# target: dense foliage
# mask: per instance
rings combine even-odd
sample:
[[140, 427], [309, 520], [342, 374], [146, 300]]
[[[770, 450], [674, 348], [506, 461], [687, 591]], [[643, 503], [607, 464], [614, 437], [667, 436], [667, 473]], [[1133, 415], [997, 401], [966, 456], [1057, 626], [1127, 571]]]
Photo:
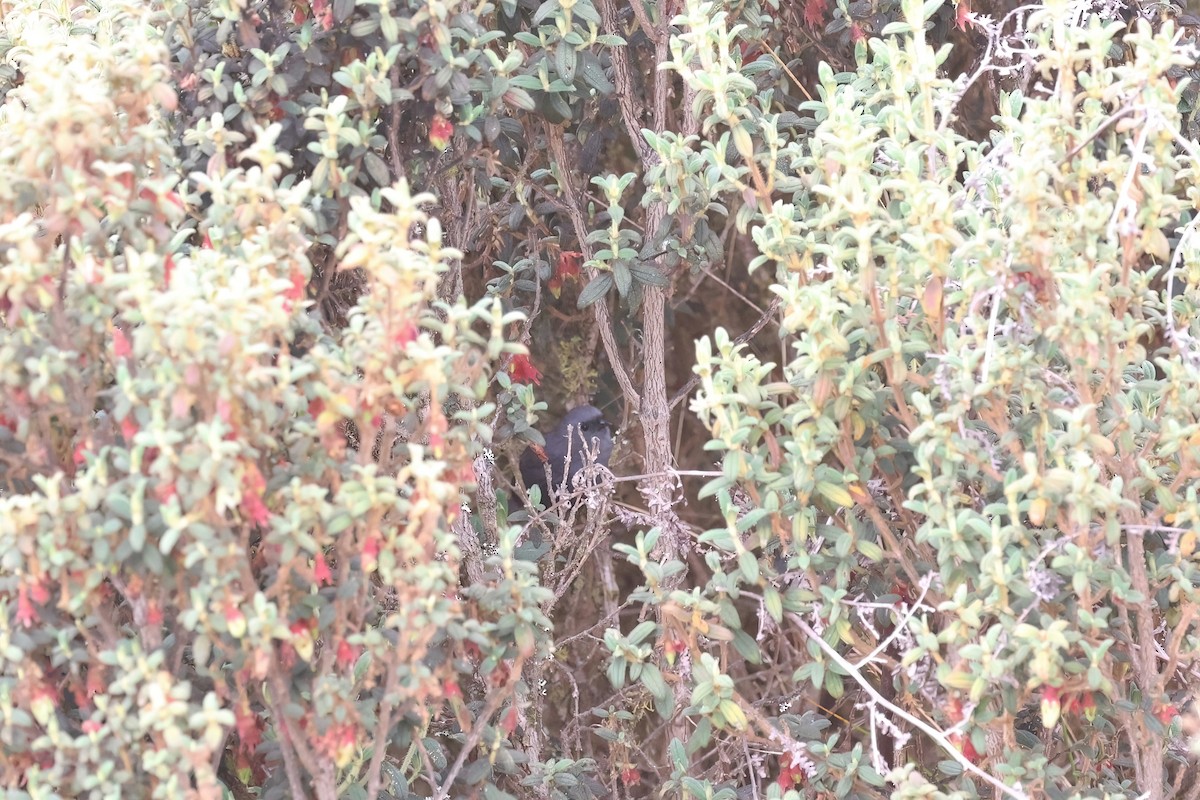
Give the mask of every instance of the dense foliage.
[[[1191, 20], [1172, 7], [1076, 2], [990, 4], [563, 0], [258, 0], [0, 2], [0, 777], [10, 797], [555, 798], [1200, 797], [1200, 771], [1188, 750], [1200, 618], [1200, 253]], [[538, 511], [514, 482], [516, 457], [563, 408], [588, 397], [623, 424], [615, 459], [573, 502]]]

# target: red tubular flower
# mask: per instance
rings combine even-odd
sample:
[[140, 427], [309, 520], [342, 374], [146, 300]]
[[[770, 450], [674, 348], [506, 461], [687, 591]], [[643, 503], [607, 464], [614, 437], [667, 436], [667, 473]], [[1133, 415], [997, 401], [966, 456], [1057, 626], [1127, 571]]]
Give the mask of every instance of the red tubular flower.
[[518, 383], [532, 383], [539, 386], [543, 375], [537, 368], [533, 366], [528, 356], [524, 355], [516, 355], [509, 364], [508, 370], [514, 381]]
[[430, 124], [429, 141], [439, 152], [445, 150], [449, 144], [454, 132], [454, 127], [452, 123], [440, 114], [436, 114]]

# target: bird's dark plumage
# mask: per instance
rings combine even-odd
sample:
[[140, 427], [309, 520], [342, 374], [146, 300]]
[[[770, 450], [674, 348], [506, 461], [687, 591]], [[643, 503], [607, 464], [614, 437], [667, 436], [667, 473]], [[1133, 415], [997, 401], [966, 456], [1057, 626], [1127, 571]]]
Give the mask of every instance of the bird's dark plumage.
[[[529, 490], [535, 485], [541, 487], [541, 503], [549, 507], [551, 494], [563, 491], [564, 471], [566, 467], [566, 493], [571, 491], [573, 478], [585, 464], [594, 463], [607, 466], [613, 447], [611, 428], [599, 409], [588, 404], [571, 410], [550, 433], [545, 434], [545, 463], [533, 447], [526, 448], [520, 459], [520, 470], [523, 482]], [[552, 486], [547, 488], [546, 481], [547, 466], [551, 477]]]

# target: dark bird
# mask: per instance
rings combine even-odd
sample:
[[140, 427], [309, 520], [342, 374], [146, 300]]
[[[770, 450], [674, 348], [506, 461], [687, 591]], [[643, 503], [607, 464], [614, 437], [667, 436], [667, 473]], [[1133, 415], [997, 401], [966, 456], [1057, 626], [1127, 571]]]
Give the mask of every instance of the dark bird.
[[[544, 448], [527, 447], [521, 457], [519, 464], [523, 482], [528, 490], [537, 485], [541, 490], [541, 504], [551, 506], [551, 489], [555, 493], [572, 491], [574, 478], [585, 465], [592, 463], [607, 466], [613, 447], [611, 427], [598, 408], [584, 404], [568, 412], [554, 429], [544, 437], [546, 443]], [[547, 471], [551, 479], [551, 487], [546, 486]], [[564, 489], [564, 468], [566, 468], [566, 483]]]

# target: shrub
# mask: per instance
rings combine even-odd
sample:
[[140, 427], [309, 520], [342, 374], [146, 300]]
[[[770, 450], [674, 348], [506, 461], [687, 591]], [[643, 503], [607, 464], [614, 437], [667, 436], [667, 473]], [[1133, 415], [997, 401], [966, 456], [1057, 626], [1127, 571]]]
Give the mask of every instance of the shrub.
[[[1, 51], [0, 395], [0, 781], [15, 796], [575, 798], [604, 797], [1167, 797], [1199, 782], [1181, 744], [1196, 642], [1197, 258], [1189, 48], [1166, 15], [1126, 26], [1108, 10], [1055, 1], [988, 19], [930, 2], [836, 5], [533, 3], [170, 0], [104, 3], [6, 5]], [[512, 512], [512, 463], [548, 404], [593, 391], [628, 421], [613, 467], [642, 493], [598, 491], [560, 513]], [[982, 86], [998, 112], [991, 129], [962, 124], [963, 101]], [[947, 70], [947, 40], [975, 46], [983, 59], [961, 74]]]

